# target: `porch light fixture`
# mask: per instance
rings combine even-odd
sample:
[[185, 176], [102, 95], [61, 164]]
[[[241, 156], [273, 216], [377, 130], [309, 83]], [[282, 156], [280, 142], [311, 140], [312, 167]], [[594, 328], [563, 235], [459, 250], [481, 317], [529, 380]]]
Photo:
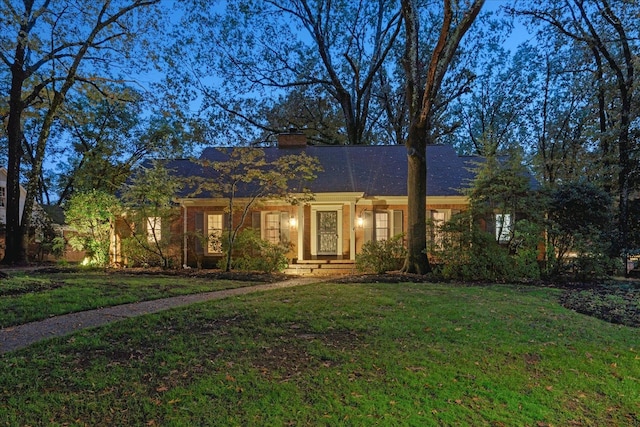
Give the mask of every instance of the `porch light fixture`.
[[364, 218], [363, 220], [362, 216], [358, 216], [356, 220], [356, 226], [362, 228], [364, 224]]
[[289, 224], [290, 228], [296, 228], [297, 226], [297, 218], [293, 217], [292, 216], [289, 220]]

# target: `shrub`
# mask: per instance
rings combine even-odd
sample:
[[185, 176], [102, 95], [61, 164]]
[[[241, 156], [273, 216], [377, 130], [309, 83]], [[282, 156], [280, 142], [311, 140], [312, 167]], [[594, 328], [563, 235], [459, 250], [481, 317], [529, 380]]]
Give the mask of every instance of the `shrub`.
[[178, 264], [176, 260], [164, 253], [159, 253], [151, 249], [153, 247], [145, 242], [141, 242], [141, 240], [135, 236], [132, 236], [127, 238], [122, 239], [122, 251], [126, 256], [128, 262], [127, 265], [133, 267], [156, 267], [171, 268]]
[[102, 266], [108, 264], [109, 257], [110, 225], [115, 213], [118, 212], [118, 202], [115, 196], [102, 191], [94, 190], [84, 193], [79, 193], [73, 196], [65, 207], [66, 213], [66, 221], [78, 232], [68, 241], [73, 249], [86, 251], [88, 262], [94, 265]]
[[612, 233], [614, 226], [612, 221], [611, 208], [613, 201], [608, 193], [589, 182], [579, 181], [564, 184], [555, 189], [551, 195], [549, 210], [549, 225], [548, 229], [549, 245], [549, 274], [554, 275], [570, 275], [576, 280], [596, 279], [610, 275], [620, 262], [611, 255], [615, 253], [615, 237]]
[[383, 273], [387, 271], [398, 270], [401, 268], [407, 253], [403, 243], [404, 234], [398, 234], [390, 239], [378, 241], [368, 241], [363, 245], [361, 253], [356, 255], [356, 267], [359, 271], [364, 272]]
[[539, 248], [539, 244], [543, 235], [543, 227], [540, 225], [528, 220], [517, 221], [515, 226], [514, 237], [510, 243], [509, 248], [515, 261], [516, 273], [515, 271], [516, 278], [539, 279], [541, 274], [540, 267], [538, 262]]
[[540, 272], [537, 261], [537, 245], [541, 237], [540, 227], [525, 220], [519, 221], [515, 227], [514, 238], [507, 244], [499, 244], [492, 233], [481, 230], [477, 225], [472, 226], [472, 218], [468, 215], [461, 214], [444, 225], [442, 229], [444, 237], [439, 249], [433, 251], [429, 254], [438, 261], [439, 265], [438, 271], [444, 279], [457, 280], [501, 281], [539, 278]]
[[[275, 244], [260, 238], [259, 231], [249, 228], [239, 231], [233, 246], [232, 269], [244, 271], [260, 271], [266, 273], [271, 273], [284, 270], [288, 265], [288, 261], [286, 255], [291, 249], [291, 244], [287, 242]], [[227, 266], [228, 242], [228, 238], [223, 238], [223, 250], [224, 255], [217, 266], [225, 271]]]

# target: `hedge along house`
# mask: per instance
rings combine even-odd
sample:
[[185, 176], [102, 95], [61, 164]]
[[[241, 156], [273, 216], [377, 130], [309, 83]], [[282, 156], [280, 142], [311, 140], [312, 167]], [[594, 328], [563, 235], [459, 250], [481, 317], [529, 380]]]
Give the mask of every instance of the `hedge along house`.
[[[246, 218], [244, 226], [259, 230], [261, 237], [272, 242], [291, 242], [288, 273], [347, 273], [352, 271], [356, 257], [365, 242], [372, 240], [384, 240], [405, 232], [407, 228], [407, 155], [405, 146], [310, 146], [302, 133], [291, 132], [279, 135], [277, 147], [263, 148], [266, 160], [271, 161], [281, 156], [304, 153], [317, 159], [323, 170], [317, 173], [317, 179], [305, 184], [313, 194], [312, 200], [294, 205], [281, 198], [263, 200], [254, 206]], [[220, 238], [224, 233], [227, 222], [229, 200], [204, 192], [194, 197], [184, 193], [177, 198], [180, 214], [167, 231], [173, 235], [174, 253], [180, 251], [181, 264], [186, 267], [214, 267], [223, 256]], [[469, 158], [459, 157], [449, 145], [433, 145], [427, 147], [428, 176], [427, 181], [427, 215], [436, 225], [445, 222], [455, 213], [467, 209], [470, 203], [460, 190], [467, 188], [474, 176]], [[201, 166], [186, 160], [178, 160], [169, 165], [177, 174], [187, 178], [203, 173]], [[207, 148], [200, 157], [213, 162], [227, 160], [224, 152], [216, 148]], [[235, 196], [238, 203], [242, 204], [249, 195], [239, 189]], [[123, 261], [117, 249], [112, 251], [112, 261], [119, 264]], [[208, 236], [208, 242], [201, 244], [193, 235]], [[300, 191], [298, 184], [290, 192]], [[181, 235], [181, 243], [175, 238]]]

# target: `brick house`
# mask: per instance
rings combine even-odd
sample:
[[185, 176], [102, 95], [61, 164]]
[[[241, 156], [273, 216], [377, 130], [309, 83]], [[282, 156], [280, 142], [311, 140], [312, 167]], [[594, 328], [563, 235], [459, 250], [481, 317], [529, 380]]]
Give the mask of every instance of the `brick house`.
[[[260, 230], [261, 237], [272, 242], [290, 241], [292, 248], [288, 255], [290, 272], [306, 273], [320, 269], [328, 272], [347, 271], [353, 268], [355, 258], [364, 243], [370, 240], [382, 240], [407, 231], [407, 155], [405, 146], [310, 146], [303, 134], [294, 132], [279, 135], [277, 147], [263, 148], [266, 160], [270, 161], [282, 155], [305, 153], [318, 159], [323, 169], [308, 186], [315, 199], [295, 206], [281, 199], [265, 200], [253, 209], [245, 222], [245, 226]], [[184, 266], [195, 267], [200, 261], [204, 267], [214, 267], [222, 255], [221, 245], [213, 237], [206, 246], [193, 241], [187, 236], [197, 233], [208, 236], [222, 235], [226, 222], [228, 200], [204, 193], [197, 196], [179, 195], [176, 199], [176, 208], [179, 212], [169, 226], [163, 224], [163, 238], [170, 239], [171, 254]], [[432, 145], [427, 147], [428, 176], [427, 181], [427, 217], [437, 224], [449, 220], [453, 214], [468, 208], [469, 202], [460, 190], [468, 186], [473, 177], [471, 158], [458, 156], [452, 147], [447, 145]], [[124, 224], [116, 224], [111, 253], [111, 264], [121, 265], [126, 263], [119, 244], [121, 236], [127, 233]], [[185, 178], [201, 172], [199, 166], [188, 160], [176, 160], [168, 166]], [[216, 148], [206, 148], [200, 158], [212, 161], [224, 161], [224, 154]], [[240, 203], [245, 195], [240, 192], [236, 195]]]

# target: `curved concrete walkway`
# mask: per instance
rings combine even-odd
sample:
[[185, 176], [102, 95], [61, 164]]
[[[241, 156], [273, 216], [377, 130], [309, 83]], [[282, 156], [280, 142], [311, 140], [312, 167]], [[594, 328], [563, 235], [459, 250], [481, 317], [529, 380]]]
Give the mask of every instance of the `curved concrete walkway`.
[[66, 335], [82, 329], [100, 326], [126, 318], [129, 318], [205, 301], [215, 300], [262, 291], [286, 288], [315, 283], [319, 283], [327, 279], [314, 277], [316, 278], [297, 278], [279, 282], [211, 292], [179, 296], [162, 299], [133, 303], [57, 316], [43, 320], [6, 328], [0, 330], [0, 354], [20, 349], [42, 340]]

